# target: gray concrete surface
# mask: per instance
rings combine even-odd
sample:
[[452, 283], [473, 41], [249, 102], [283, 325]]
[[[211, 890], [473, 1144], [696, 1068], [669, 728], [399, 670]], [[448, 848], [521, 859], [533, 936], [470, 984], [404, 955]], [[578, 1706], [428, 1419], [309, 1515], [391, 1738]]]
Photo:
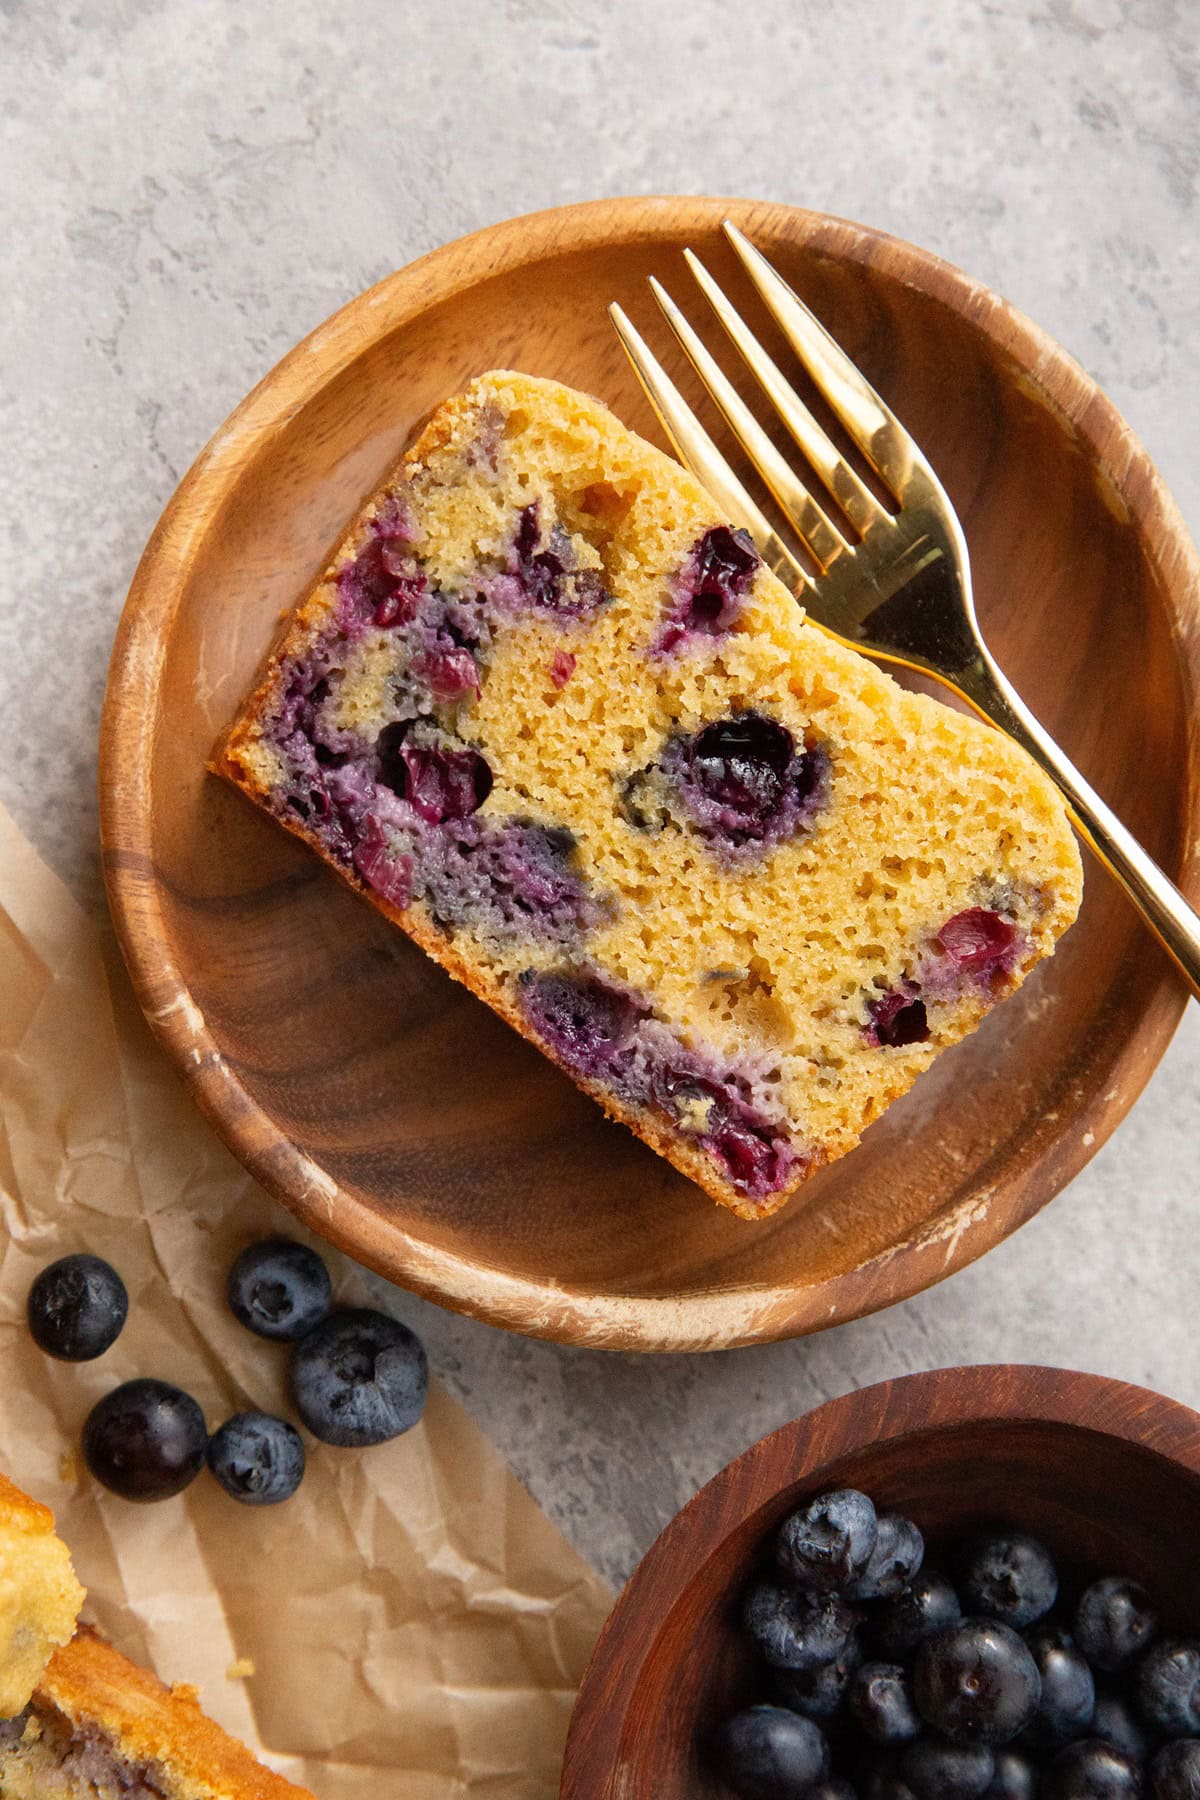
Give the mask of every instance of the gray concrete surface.
[[[751, 193], [855, 216], [928, 245], [1009, 295], [1074, 352], [1115, 398], [1158, 461], [1194, 531], [1200, 524], [1200, 4], [1195, 0], [674, 0], [341, 0], [1, 0], [3, 109], [0, 517], [9, 540], [0, 606], [0, 796], [88, 906], [101, 907], [95, 848], [95, 739], [105, 665], [124, 590], [156, 516], [197, 449], [248, 388], [298, 338], [368, 282], [438, 243], [504, 216], [586, 197], [648, 191]], [[586, 1556], [617, 1581], [694, 1487], [762, 1432], [826, 1397], [894, 1372], [962, 1360], [1050, 1360], [1119, 1374], [1200, 1403], [1196, 1338], [1196, 1147], [1200, 1137], [1200, 1017], [1194, 1008], [1141, 1105], [1071, 1190], [1019, 1236], [949, 1283], [890, 1313], [808, 1342], [708, 1358], [618, 1359], [523, 1342], [413, 1302], [437, 1366]]]

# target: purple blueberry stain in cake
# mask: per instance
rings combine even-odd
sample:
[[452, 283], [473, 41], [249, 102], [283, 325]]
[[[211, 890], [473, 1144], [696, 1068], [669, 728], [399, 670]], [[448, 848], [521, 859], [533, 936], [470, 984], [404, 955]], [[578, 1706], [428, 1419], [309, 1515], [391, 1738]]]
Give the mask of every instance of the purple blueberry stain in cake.
[[405, 742], [400, 753], [405, 775], [403, 795], [420, 817], [431, 824], [467, 818], [482, 805], [493, 787], [493, 776], [486, 759], [475, 749], [454, 750]]
[[[480, 692], [496, 635], [530, 609], [551, 613], [569, 630], [609, 597], [596, 570], [580, 567], [576, 546], [559, 525], [545, 530], [538, 501], [516, 513], [513, 540], [504, 568], [486, 570], [450, 591], [433, 580], [414, 547], [421, 541], [402, 495], [381, 506], [354, 555], [336, 573], [337, 601], [326, 628], [281, 666], [277, 699], [264, 736], [282, 766], [272, 801], [279, 812], [299, 820], [338, 863], [397, 909], [422, 901], [442, 930], [471, 925], [505, 940], [532, 939], [574, 949], [590, 930], [613, 917], [614, 901], [595, 892], [583, 873], [572, 833], [518, 815], [479, 815], [494, 787], [493, 770], [463, 728], [464, 711]], [[549, 670], [556, 687], [571, 679], [577, 658], [564, 647], [555, 652]], [[382, 710], [386, 725], [365, 727]]]
[[613, 915], [613, 904], [596, 895], [580, 868], [577, 841], [570, 831], [521, 817], [481, 815], [480, 810], [492, 787], [492, 771], [479, 751], [450, 737], [428, 717], [393, 722], [369, 745], [325, 771], [322, 816], [307, 815], [307, 824], [342, 865], [353, 869], [369, 888], [400, 910], [419, 900], [443, 931], [472, 927], [503, 941], [542, 941], [570, 948]]
[[401, 540], [391, 540], [372, 534], [355, 557], [344, 565], [337, 575], [339, 598], [339, 621], [349, 634], [371, 623], [390, 625], [414, 616], [426, 580]]
[[418, 848], [421, 897], [436, 924], [449, 932], [464, 924], [505, 941], [542, 941], [570, 948], [579, 944], [587, 933], [611, 917], [611, 907], [595, 896], [579, 870], [575, 840], [570, 832], [520, 819], [495, 820], [479, 815], [454, 824], [429, 830]]
[[393, 906], [403, 910], [411, 905], [413, 886], [413, 858], [391, 847], [377, 815], [367, 814], [363, 832], [352, 852], [353, 866], [368, 886]]
[[935, 940], [936, 948], [961, 969], [969, 974], [988, 974], [1008, 960], [1019, 935], [1015, 924], [994, 911], [982, 908], [971, 908], [953, 916], [940, 929]]
[[751, 710], [712, 723], [693, 736], [672, 738], [658, 763], [669, 792], [677, 797], [694, 827], [732, 852], [782, 842], [810, 828], [815, 817], [828, 802], [831, 770], [829, 755], [823, 745], [798, 745], [790, 730], [778, 721]]
[[711, 1061], [679, 1048], [653, 1072], [652, 1093], [661, 1110], [698, 1135], [701, 1146], [715, 1159], [733, 1185], [750, 1198], [763, 1198], [789, 1184], [800, 1160], [781, 1127], [746, 1099], [733, 1072], [716, 1072]]
[[463, 460], [468, 468], [487, 471], [493, 475], [499, 472], [500, 448], [504, 433], [505, 419], [503, 412], [495, 403], [489, 401], [478, 412], [476, 429], [463, 450]]
[[905, 1047], [929, 1040], [928, 1003], [954, 1003], [969, 989], [988, 999], [995, 998], [1029, 948], [1029, 941], [1014, 922], [991, 908], [973, 907], [954, 915], [936, 931], [919, 959], [915, 975], [904, 977], [886, 993], [866, 999], [868, 1022], [862, 1031], [865, 1042], [877, 1047]]
[[127, 1758], [99, 1727], [86, 1720], [75, 1725], [65, 1747], [56, 1729], [50, 1733], [60, 1757], [59, 1768], [64, 1778], [84, 1793], [118, 1793], [122, 1800], [161, 1800], [170, 1790], [170, 1779], [160, 1763]]
[[935, 1000], [954, 1000], [969, 986], [986, 996], [1003, 987], [1029, 949], [1029, 941], [1012, 920], [989, 908], [973, 907], [954, 915], [941, 926], [921, 959], [918, 975], [921, 990]]
[[494, 881], [502, 888], [511, 892], [515, 903], [533, 912], [550, 913], [578, 897], [580, 885], [577, 873], [573, 867], [578, 846], [573, 833], [566, 829], [516, 822], [497, 835], [494, 842]]
[[480, 671], [472, 651], [466, 647], [456, 645], [448, 635], [444, 635], [438, 643], [418, 656], [413, 663], [414, 673], [426, 683], [434, 701], [448, 704], [480, 691]]
[[764, 1199], [790, 1185], [795, 1179], [800, 1160], [788, 1144], [779, 1137], [735, 1119], [722, 1119], [715, 1128], [701, 1139], [702, 1145], [724, 1169], [732, 1185], [749, 1198]]
[[372, 522], [372, 529], [380, 538], [392, 543], [415, 544], [420, 541], [420, 532], [413, 518], [405, 496], [398, 493], [392, 493], [386, 497], [378, 509]]
[[389, 628], [410, 623], [417, 615], [427, 584], [423, 575], [397, 577], [394, 587], [380, 597], [376, 602], [371, 621], [378, 627]]
[[574, 1074], [595, 1078], [607, 1072], [632, 1039], [639, 1020], [648, 1016], [649, 1007], [629, 992], [592, 975], [580, 973], [552, 973], [525, 971], [519, 978], [519, 995], [526, 1019], [553, 1054]]
[[871, 1020], [863, 1035], [875, 1047], [906, 1047], [927, 1041], [930, 1036], [926, 1005], [911, 982], [903, 982], [890, 991], [870, 1000], [867, 1009]]
[[639, 995], [588, 970], [550, 972], [527, 971], [519, 978], [518, 992], [525, 1019], [544, 1045], [573, 1075], [602, 1082], [626, 1104], [664, 1117], [711, 1156], [732, 1186], [750, 1199], [763, 1199], [792, 1184], [805, 1157], [793, 1144], [788, 1127], [755, 1101], [753, 1078], [685, 1045], [651, 1015], [649, 1003]]
[[540, 500], [533, 500], [520, 511], [505, 573], [517, 583], [522, 598], [533, 607], [569, 618], [580, 618], [597, 610], [611, 599], [597, 570], [580, 567], [569, 535], [557, 524], [546, 534], [542, 528]]
[[697, 636], [719, 636], [731, 629], [762, 560], [746, 530], [723, 525], [710, 528], [693, 546], [670, 587], [672, 608], [653, 648], [660, 653], [670, 652], [687, 639]]

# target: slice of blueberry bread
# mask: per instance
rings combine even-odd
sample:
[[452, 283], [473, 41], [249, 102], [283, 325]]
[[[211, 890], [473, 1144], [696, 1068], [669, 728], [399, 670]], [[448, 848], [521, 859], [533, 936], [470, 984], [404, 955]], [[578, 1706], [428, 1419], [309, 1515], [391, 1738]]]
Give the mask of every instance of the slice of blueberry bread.
[[204, 1714], [191, 1686], [168, 1687], [76, 1619], [85, 1597], [50, 1511], [0, 1475], [0, 1800], [315, 1800], [311, 1793], [272, 1771]]
[[124, 1656], [95, 1632], [83, 1626], [65, 1647], [56, 1651], [38, 1682], [29, 1705], [18, 1717], [0, 1724], [0, 1800], [315, 1800], [311, 1793], [265, 1767], [246, 1746], [222, 1730], [200, 1708], [195, 1689], [183, 1683], [169, 1687]]
[[442, 406], [349, 532], [322, 578], [291, 617], [255, 691], [218, 752], [213, 766], [309, 843], [433, 956], [711, 1195], [747, 1218], [769, 1213], [818, 1166], [850, 1150], [873, 1119], [1048, 954], [1079, 908], [1081, 865], [1059, 795], [1024, 755], [994, 730], [913, 693], [816, 629], [693, 479], [592, 400], [552, 381], [494, 371]]

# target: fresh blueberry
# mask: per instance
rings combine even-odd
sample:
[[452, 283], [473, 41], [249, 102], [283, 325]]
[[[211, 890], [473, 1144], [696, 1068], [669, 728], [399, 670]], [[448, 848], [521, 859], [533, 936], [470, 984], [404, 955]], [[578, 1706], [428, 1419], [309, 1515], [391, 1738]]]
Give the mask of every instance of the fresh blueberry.
[[856, 1627], [850, 1633], [841, 1652], [833, 1659], [806, 1671], [777, 1670], [774, 1677], [775, 1694], [779, 1703], [818, 1721], [828, 1720], [838, 1711], [851, 1679], [864, 1660], [861, 1633]]
[[1146, 1761], [1151, 1753], [1152, 1743], [1150, 1736], [1126, 1700], [1119, 1695], [1110, 1693], [1100, 1693], [1097, 1697], [1089, 1733], [1091, 1737], [1113, 1745], [1140, 1762]]
[[946, 1626], [958, 1622], [961, 1617], [961, 1608], [956, 1591], [945, 1577], [932, 1570], [922, 1570], [892, 1599], [878, 1613], [875, 1626], [876, 1642], [885, 1656], [892, 1659], [907, 1658], [924, 1639]]
[[299, 1339], [328, 1316], [332, 1303], [332, 1284], [325, 1264], [315, 1251], [293, 1240], [274, 1238], [249, 1246], [235, 1259], [229, 1274], [227, 1288], [228, 1303], [239, 1322], [263, 1338], [288, 1341]]
[[305, 1456], [302, 1440], [290, 1422], [264, 1413], [249, 1411], [234, 1415], [214, 1433], [207, 1447], [208, 1467], [227, 1493], [245, 1504], [259, 1506], [274, 1504], [289, 1498], [297, 1489], [304, 1474]]
[[828, 1775], [830, 1763], [828, 1746], [820, 1729], [809, 1720], [787, 1709], [758, 1704], [741, 1711], [725, 1722], [717, 1736], [716, 1751], [718, 1766], [742, 1800], [794, 1800], [795, 1796], [806, 1795], [814, 1783]]
[[1041, 1677], [1041, 1695], [1037, 1710], [1025, 1730], [1023, 1741], [1039, 1749], [1057, 1748], [1075, 1739], [1094, 1734], [1090, 1730], [1095, 1707], [1095, 1685], [1092, 1672], [1084, 1656], [1067, 1633], [1050, 1627], [1041, 1627], [1028, 1634], [1026, 1640]]
[[1200, 1740], [1188, 1738], [1176, 1740], [1160, 1749], [1151, 1762], [1148, 1773], [1152, 1800], [1200, 1800]]
[[839, 1776], [831, 1776], [820, 1781], [804, 1790], [804, 1800], [857, 1800], [856, 1790], [847, 1779]]
[[303, 1423], [320, 1441], [339, 1446], [362, 1446], [383, 1443], [416, 1425], [424, 1409], [428, 1380], [427, 1353], [417, 1337], [402, 1323], [372, 1310], [354, 1309], [333, 1314], [294, 1346], [289, 1364], [292, 1393]]
[[1053, 1561], [1042, 1543], [1021, 1532], [996, 1532], [977, 1539], [971, 1549], [958, 1587], [967, 1611], [1000, 1621], [1014, 1630], [1023, 1630], [1049, 1612], [1057, 1597], [1058, 1581]]
[[899, 1772], [894, 1757], [888, 1756], [876, 1760], [860, 1774], [857, 1790], [864, 1800], [917, 1800], [913, 1789], [905, 1782]]
[[89, 1413], [83, 1429], [82, 1445], [85, 1461], [93, 1476], [104, 1486], [127, 1500], [146, 1502], [167, 1498], [185, 1489], [204, 1465], [207, 1433], [202, 1412], [192, 1396], [163, 1381], [143, 1378], [125, 1382], [100, 1400]]
[[789, 1516], [780, 1527], [776, 1544], [776, 1556], [782, 1568], [801, 1586], [815, 1593], [846, 1587], [866, 1570], [877, 1540], [877, 1520], [874, 1505], [866, 1495], [854, 1489], [838, 1489], [821, 1494]]
[[993, 1752], [984, 1744], [955, 1744], [927, 1735], [908, 1745], [900, 1755], [900, 1772], [917, 1800], [976, 1800], [986, 1792], [995, 1772]]
[[65, 1256], [42, 1270], [34, 1280], [28, 1298], [28, 1324], [35, 1342], [46, 1354], [64, 1361], [89, 1361], [101, 1355], [116, 1341], [128, 1314], [128, 1295], [122, 1279], [107, 1262], [93, 1255], [82, 1253]]
[[908, 1519], [893, 1513], [878, 1516], [875, 1546], [862, 1572], [846, 1588], [847, 1597], [857, 1601], [896, 1597], [920, 1570], [924, 1555], [924, 1540], [918, 1528]]
[[1119, 1577], [1106, 1577], [1091, 1584], [1082, 1595], [1075, 1615], [1074, 1636], [1081, 1650], [1094, 1667], [1105, 1672], [1115, 1672], [1128, 1666], [1147, 1650], [1157, 1631], [1158, 1616], [1145, 1589], [1135, 1582]]
[[992, 1619], [968, 1620], [942, 1629], [920, 1645], [914, 1665], [913, 1686], [918, 1710], [933, 1728], [955, 1742], [995, 1745], [1010, 1741], [1028, 1722], [1037, 1707], [1041, 1689], [1040, 1675], [1029, 1649], [1013, 1630]]
[[1167, 1639], [1151, 1647], [1133, 1672], [1133, 1693], [1139, 1712], [1152, 1727], [1171, 1738], [1200, 1735], [1200, 1643], [1188, 1640]]
[[1091, 1738], [1073, 1743], [1060, 1752], [1042, 1778], [1041, 1794], [1044, 1800], [1139, 1800], [1144, 1792], [1142, 1771], [1134, 1760], [1112, 1746]]
[[855, 1614], [836, 1594], [815, 1594], [762, 1579], [750, 1587], [743, 1606], [743, 1622], [765, 1660], [775, 1668], [807, 1672], [837, 1659], [843, 1652], [855, 1623]]
[[909, 1680], [905, 1670], [898, 1664], [874, 1662], [863, 1664], [851, 1679], [846, 1692], [846, 1702], [849, 1713], [871, 1741], [886, 1747], [898, 1746], [915, 1738], [921, 1730], [921, 1721], [914, 1707]]
[[1036, 1800], [1039, 1783], [1039, 1772], [1026, 1755], [1009, 1747], [1002, 1747], [995, 1752], [995, 1767], [991, 1783], [985, 1791], [984, 1800]]

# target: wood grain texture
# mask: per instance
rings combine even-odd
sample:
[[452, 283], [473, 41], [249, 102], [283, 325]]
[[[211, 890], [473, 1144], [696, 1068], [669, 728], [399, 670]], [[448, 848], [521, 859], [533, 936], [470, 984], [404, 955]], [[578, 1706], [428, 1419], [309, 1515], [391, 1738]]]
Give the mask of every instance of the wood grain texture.
[[1021, 1224], [1088, 1160], [1139, 1094], [1179, 1019], [1184, 991], [1114, 886], [1092, 866], [1082, 916], [1057, 957], [869, 1131], [862, 1145], [767, 1222], [746, 1224], [725, 1213], [597, 1109], [560, 1074], [203, 767], [285, 610], [306, 590], [357, 505], [429, 410], [480, 368], [506, 365], [554, 376], [602, 396], [632, 428], [658, 436], [603, 311], [611, 297], [655, 330], [644, 281], [651, 272], [682, 288], [682, 245], [692, 243], [730, 292], [748, 298], [718, 228], [732, 215], [827, 321], [927, 449], [964, 520], [982, 624], [1007, 673], [1071, 755], [1194, 901], [1200, 894], [1193, 840], [1200, 807], [1200, 752], [1190, 728], [1200, 671], [1196, 554], [1151, 464], [1109, 402], [1062, 351], [1003, 301], [925, 252], [855, 225], [785, 207], [698, 198], [599, 202], [510, 222], [438, 251], [363, 294], [298, 347], [246, 400], [196, 462], [160, 521], [136, 575], [114, 651], [101, 740], [101, 810], [106, 879], [121, 941], [145, 1012], [203, 1109], [253, 1173], [308, 1224], [389, 1278], [501, 1325], [562, 1340], [644, 1350], [707, 1348], [807, 1332], [897, 1301], [964, 1265]]
[[761, 1674], [736, 1620], [740, 1596], [766, 1540], [793, 1507], [829, 1486], [858, 1485], [882, 1508], [911, 1515], [934, 1547], [988, 1521], [1017, 1522], [1046, 1542], [1065, 1573], [1128, 1573], [1145, 1584], [1159, 1601], [1168, 1630], [1194, 1629], [1200, 1614], [1200, 1568], [1193, 1550], [1200, 1525], [1200, 1414], [1150, 1391], [1096, 1376], [1020, 1365], [939, 1370], [884, 1383], [843, 1397], [763, 1439], [722, 1471], [673, 1520], [640, 1563], [604, 1628], [580, 1689], [565, 1750], [561, 1800], [725, 1800], [729, 1790], [704, 1767], [705, 1736], [730, 1712], [758, 1697]]

